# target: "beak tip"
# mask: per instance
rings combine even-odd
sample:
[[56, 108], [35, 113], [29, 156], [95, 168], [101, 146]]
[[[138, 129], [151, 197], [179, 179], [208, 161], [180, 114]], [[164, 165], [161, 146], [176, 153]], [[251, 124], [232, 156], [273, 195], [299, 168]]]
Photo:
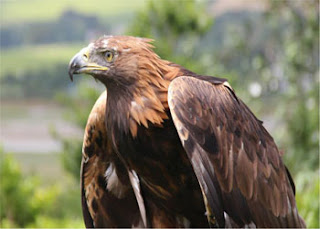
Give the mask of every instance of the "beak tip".
[[73, 78], [74, 72], [75, 71], [72, 67], [71, 68], [69, 64], [68, 73], [69, 77], [72, 82], [73, 82]]
[[73, 73], [69, 72], [69, 76], [72, 83], [73, 81]]
[[75, 74], [79, 74], [78, 71], [81, 67], [82, 66], [86, 64], [83, 59], [83, 54], [81, 50], [79, 53], [78, 53], [70, 60], [68, 68], [68, 72], [70, 80], [73, 82], [73, 75]]

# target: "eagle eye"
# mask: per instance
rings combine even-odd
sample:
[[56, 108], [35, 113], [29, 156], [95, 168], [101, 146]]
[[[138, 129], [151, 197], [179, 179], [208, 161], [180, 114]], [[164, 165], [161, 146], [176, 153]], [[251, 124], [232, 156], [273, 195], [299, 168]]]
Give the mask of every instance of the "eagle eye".
[[108, 50], [108, 52], [107, 50], [104, 54], [107, 61], [110, 62], [112, 61], [114, 56], [113, 52], [112, 52]]

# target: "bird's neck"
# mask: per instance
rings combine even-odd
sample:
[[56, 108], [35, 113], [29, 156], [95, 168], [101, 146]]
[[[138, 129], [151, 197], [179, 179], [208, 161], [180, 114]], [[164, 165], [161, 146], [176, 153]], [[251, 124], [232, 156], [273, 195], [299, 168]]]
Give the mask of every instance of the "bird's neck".
[[127, 115], [129, 108], [129, 104], [133, 97], [133, 90], [127, 87], [116, 82], [109, 82], [106, 84], [107, 94], [106, 117], [106, 125], [107, 131], [111, 131], [108, 133], [113, 133], [114, 131], [119, 132], [119, 131], [123, 132], [123, 131], [127, 133], [128, 125], [128, 115]]
[[140, 75], [137, 76], [137, 80], [134, 84], [124, 85], [118, 82], [109, 82], [106, 84], [108, 95], [107, 99], [106, 124], [108, 131], [117, 132], [124, 134], [130, 134], [134, 137], [137, 136], [138, 129], [141, 127], [147, 128], [151, 125], [153, 125], [161, 127], [165, 119], [168, 119], [166, 112], [168, 108], [167, 95], [168, 87], [170, 83], [175, 77], [179, 76], [180, 68], [176, 66], [170, 66], [168, 62], [163, 63], [157, 68], [150, 70], [148, 75], [146, 72], [139, 72]]

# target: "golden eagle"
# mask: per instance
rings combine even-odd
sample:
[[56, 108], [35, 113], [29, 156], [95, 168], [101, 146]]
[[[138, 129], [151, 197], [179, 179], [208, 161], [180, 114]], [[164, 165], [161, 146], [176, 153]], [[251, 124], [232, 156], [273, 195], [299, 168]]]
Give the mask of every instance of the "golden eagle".
[[161, 59], [154, 51], [150, 39], [125, 36], [104, 36], [84, 48], [71, 59], [69, 66], [69, 74], [72, 81], [73, 75], [83, 73], [91, 75], [106, 86], [106, 90], [97, 101], [92, 110], [87, 123], [84, 139], [81, 178], [82, 204], [85, 223], [87, 227], [250, 227], [305, 227], [305, 223], [298, 213], [296, 205], [294, 184], [289, 172], [284, 164], [274, 141], [262, 124], [238, 97], [225, 79], [199, 75], [171, 62]]

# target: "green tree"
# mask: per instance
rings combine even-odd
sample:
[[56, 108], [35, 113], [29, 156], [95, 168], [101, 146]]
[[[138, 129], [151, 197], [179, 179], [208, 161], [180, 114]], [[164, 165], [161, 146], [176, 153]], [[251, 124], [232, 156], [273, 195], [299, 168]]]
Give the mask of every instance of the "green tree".
[[[282, 18], [286, 27], [285, 31], [278, 31], [281, 38], [280, 43], [282, 47], [277, 53], [283, 65], [285, 79], [288, 84], [287, 90], [283, 93], [285, 97], [284, 104], [286, 108], [283, 116], [287, 126], [289, 138], [287, 143], [289, 150], [295, 152], [292, 154], [286, 154], [287, 161], [298, 171], [302, 168], [314, 170], [319, 166], [318, 162], [319, 158], [318, 150], [319, 142], [319, 118], [319, 42], [319, 1], [298, 1], [297, 2], [289, 1], [280, 2], [274, 1], [272, 7], [273, 13], [280, 15], [286, 15], [286, 17]], [[269, 13], [267, 17], [272, 20]]]
[[13, 227], [41, 227], [83, 227], [83, 222], [81, 216], [81, 210], [79, 198], [80, 196], [80, 192], [78, 186], [74, 186], [74, 183], [65, 181], [63, 185], [56, 183], [44, 186], [38, 176], [34, 175], [29, 175], [23, 174], [18, 163], [12, 155], [5, 153], [0, 148], [0, 228]]
[[32, 203], [32, 196], [34, 195], [34, 191], [33, 187], [40, 183], [36, 177], [30, 177], [26, 180], [22, 175], [19, 166], [12, 156], [4, 154], [2, 148], [0, 151], [0, 179], [1, 183], [0, 188], [0, 226], [4, 228], [5, 224], [12, 227], [24, 227], [35, 220], [35, 215], [39, 212], [39, 208]]
[[176, 1], [165, 0], [163, 1], [149, 1], [146, 9], [138, 13], [135, 17], [133, 21], [129, 26], [127, 34], [135, 36], [154, 38], [155, 51], [161, 58], [166, 59], [201, 73], [205, 69], [199, 59], [199, 49], [200, 40], [210, 29], [213, 23], [213, 18], [208, 15], [205, 8], [207, 6], [203, 2], [178, 0]]

